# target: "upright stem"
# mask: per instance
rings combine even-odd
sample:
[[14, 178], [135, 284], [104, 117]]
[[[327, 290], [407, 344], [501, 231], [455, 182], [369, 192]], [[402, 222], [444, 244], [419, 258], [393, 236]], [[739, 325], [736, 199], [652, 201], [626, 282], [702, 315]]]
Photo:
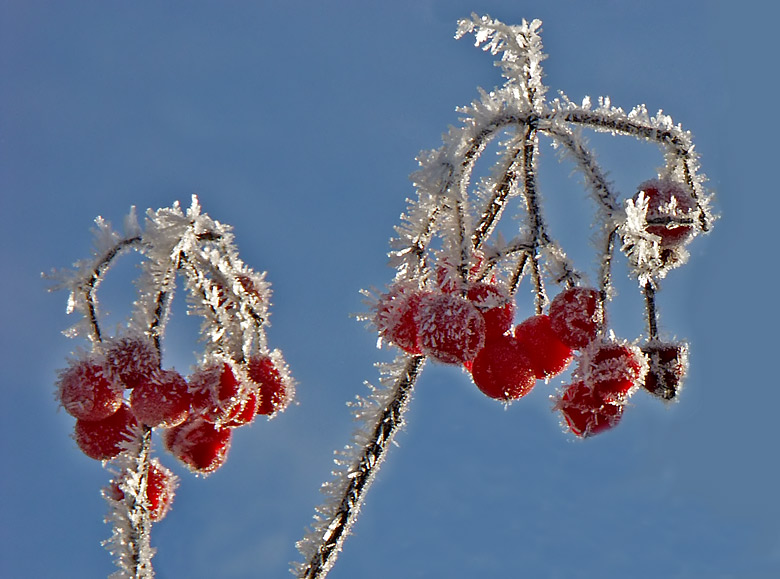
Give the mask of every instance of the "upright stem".
[[317, 538], [318, 543], [307, 564], [303, 566], [299, 574], [300, 579], [323, 579], [333, 566], [352, 525], [357, 517], [366, 493], [378, 470], [389, 446], [398, 430], [404, 423], [403, 417], [408, 407], [414, 385], [425, 360], [425, 356], [414, 356], [409, 358], [403, 372], [394, 386], [393, 393], [384, 408], [379, 412], [370, 437], [346, 474], [347, 479], [338, 505], [329, 516], [321, 536]]

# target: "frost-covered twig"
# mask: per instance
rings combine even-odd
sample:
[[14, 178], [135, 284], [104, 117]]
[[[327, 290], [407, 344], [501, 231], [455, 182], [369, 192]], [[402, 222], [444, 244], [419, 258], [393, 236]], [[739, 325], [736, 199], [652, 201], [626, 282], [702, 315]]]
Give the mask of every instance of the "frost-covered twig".
[[[114, 231], [102, 218], [97, 219], [96, 247], [92, 259], [77, 263], [74, 271], [54, 273], [60, 283], [53, 289], [69, 289], [68, 312], [81, 314], [81, 320], [66, 333], [71, 336], [86, 335], [93, 350], [78, 356], [60, 375], [57, 394], [65, 409], [76, 418], [75, 440], [86, 455], [108, 463], [115, 476], [103, 493], [108, 503], [112, 537], [103, 543], [113, 555], [118, 569], [113, 578], [149, 579], [153, 576], [150, 528], [167, 513], [177, 481], [171, 472], [152, 457], [151, 436], [154, 428], [160, 430], [167, 450], [197, 474], [208, 475], [221, 466], [227, 457], [232, 429], [252, 422], [257, 415], [273, 415], [285, 408], [293, 396], [293, 382], [279, 350], [269, 351], [265, 335], [271, 293], [264, 274], [255, 273], [239, 260], [230, 229], [202, 213], [196, 197], [185, 213], [178, 205], [149, 212], [142, 232], [133, 210], [126, 220], [124, 236]], [[183, 274], [190, 301], [190, 312], [203, 317], [202, 335], [206, 344], [200, 363], [188, 380], [162, 365], [161, 345], [177, 276]], [[96, 291], [115, 258], [132, 247], [144, 258], [138, 283], [138, 297], [124, 333], [108, 338], [101, 329]]]
[[[675, 397], [684, 364], [668, 368], [685, 358], [683, 346], [657, 342], [656, 280], [685, 261], [684, 243], [710, 228], [712, 216], [690, 135], [663, 113], [651, 118], [643, 105], [626, 114], [604, 97], [594, 109], [588, 97], [578, 106], [563, 95], [548, 103], [540, 62], [544, 60], [538, 20], [512, 27], [484, 15], [460, 21], [456, 38], [474, 32], [477, 45], [499, 57], [505, 84], [489, 93], [480, 89], [480, 99], [460, 109], [462, 126], [448, 130], [441, 148], [419, 154], [420, 169], [411, 177], [418, 194], [401, 217], [390, 255], [396, 274], [387, 292], [374, 301], [366, 318], [374, 322], [382, 341], [406, 352], [385, 377], [393, 386], [373, 392], [370, 405], [360, 404], [356, 416], [362, 424], [349, 451], [337, 461], [342, 467], [324, 488], [330, 498], [315, 517], [313, 528], [298, 545], [306, 561], [292, 568], [298, 578], [325, 578], [339, 553], [395, 431], [425, 359], [464, 366], [482, 392], [507, 404], [527, 394], [537, 379], [550, 380], [576, 358], [575, 383], [566, 388], [555, 404], [573, 434], [586, 437], [617, 425], [629, 396], [641, 386], [666, 399]], [[576, 164], [597, 205], [598, 289], [582, 286], [583, 275], [574, 267], [546, 224], [536, 178], [541, 138], [547, 138]], [[583, 129], [630, 136], [657, 144], [665, 153], [666, 165], [658, 179], [641, 184], [639, 193], [623, 208], [611, 183], [580, 135]], [[611, 297], [613, 255], [617, 245], [623, 249], [646, 297], [650, 346], [644, 349], [612, 337], [603, 312]], [[498, 162], [473, 193], [471, 181], [474, 168], [489, 144], [500, 134], [509, 134]], [[536, 315], [513, 327], [515, 290], [527, 272], [532, 280]], [[505, 243], [497, 226], [513, 198], [521, 198], [524, 212], [519, 236]], [[547, 292], [557, 285], [563, 289], [548, 305]], [[660, 372], [667, 378], [663, 387], [654, 387]]]

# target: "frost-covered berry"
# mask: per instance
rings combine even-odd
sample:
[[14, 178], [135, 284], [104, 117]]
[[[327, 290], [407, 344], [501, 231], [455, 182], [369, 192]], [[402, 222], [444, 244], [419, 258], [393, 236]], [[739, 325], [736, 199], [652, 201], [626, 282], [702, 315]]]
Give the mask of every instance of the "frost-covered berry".
[[259, 395], [259, 399], [256, 411], [257, 415], [265, 415], [269, 416], [284, 410], [289, 404], [292, 399], [293, 393], [291, 385], [284, 368], [280, 368], [282, 362], [276, 361], [270, 356], [261, 355], [251, 357], [248, 366], [249, 377], [257, 386], [257, 391]]
[[165, 447], [178, 459], [194, 472], [201, 474], [210, 474], [222, 466], [227, 458], [231, 439], [231, 429], [218, 426], [199, 418], [192, 420], [186, 421], [180, 425], [167, 430], [163, 436]]
[[105, 371], [103, 366], [87, 360], [82, 360], [74, 363], [60, 373], [57, 385], [59, 398], [66, 411], [77, 419], [88, 421], [102, 420], [115, 413], [122, 404], [122, 389], [113, 383]]
[[145, 336], [136, 335], [116, 338], [106, 343], [104, 351], [106, 362], [106, 366], [110, 374], [123, 384], [127, 388], [134, 388], [139, 384], [150, 379], [153, 373], [160, 368], [160, 360], [159, 353], [150, 339]]
[[191, 397], [186, 380], [175, 370], [157, 370], [150, 379], [139, 384], [132, 390], [129, 401], [132, 412], [140, 422], [150, 427], [171, 427], [181, 423], [189, 416]]
[[[168, 469], [159, 463], [158, 459], [153, 459], [149, 464], [146, 486], [146, 506], [148, 510], [150, 521], [157, 522], [162, 520], [167, 514], [170, 509], [178, 482], [178, 478]], [[115, 482], [104, 491], [110, 498], [116, 501], [124, 500], [125, 494], [121, 487], [127, 484], [125, 479], [120, 483]]]
[[425, 294], [415, 287], [409, 285], [399, 284], [392, 288], [390, 292], [382, 295], [374, 308], [374, 321], [381, 338], [397, 346], [406, 352], [412, 354], [421, 354], [417, 322], [417, 317], [420, 300]]
[[486, 338], [490, 338], [494, 336], [499, 336], [507, 332], [512, 326], [515, 313], [515, 304], [511, 295], [497, 284], [478, 282], [470, 285], [466, 296], [482, 314], [485, 320]]
[[219, 423], [227, 419], [234, 413], [241, 402], [241, 389], [240, 384], [229, 364], [223, 362], [210, 365], [204, 368], [200, 368], [191, 375], [189, 381], [189, 387], [192, 398], [192, 412], [213, 423]]
[[694, 222], [697, 204], [688, 187], [681, 183], [668, 179], [653, 179], [640, 184], [638, 193], [634, 197], [635, 203], [642, 194], [647, 200], [647, 210], [646, 219], [648, 232], [658, 236], [660, 240], [659, 245], [664, 249], [677, 247], [687, 242], [694, 232]]
[[577, 349], [583, 348], [594, 339], [603, 323], [603, 314], [599, 292], [591, 288], [574, 287], [563, 291], [554, 298], [549, 309], [549, 314], [552, 328], [560, 340], [572, 348]]
[[250, 424], [258, 414], [259, 405], [258, 401], [259, 393], [251, 390], [246, 392], [239, 402], [234, 408], [226, 419], [220, 423], [223, 426], [233, 428]]
[[136, 418], [127, 406], [123, 404], [115, 413], [104, 419], [96, 421], [77, 420], [74, 432], [74, 438], [82, 452], [91, 458], [98, 460], [109, 460], [119, 455], [122, 450], [122, 443], [131, 436], [131, 429], [137, 426]]
[[487, 341], [474, 360], [471, 369], [472, 378], [477, 386], [483, 393], [492, 398], [504, 401], [516, 400], [526, 395], [534, 386], [536, 377], [526, 353], [525, 348], [511, 335], [494, 337]]
[[567, 387], [560, 399], [556, 402], [555, 409], [560, 411], [570, 431], [577, 436], [583, 438], [594, 435], [609, 429], [617, 425], [622, 417], [623, 405], [610, 403], [602, 398], [587, 385], [583, 382], [577, 382]]
[[541, 314], [529, 318], [516, 326], [514, 330], [515, 339], [524, 347], [537, 379], [547, 379], [558, 375], [567, 368], [573, 358], [571, 348], [560, 340], [552, 328], [549, 316]]
[[647, 358], [648, 368], [642, 386], [649, 392], [665, 400], [672, 400], [678, 394], [687, 371], [688, 361], [688, 346], [684, 343], [665, 343], [658, 341], [651, 341], [640, 348]]
[[646, 366], [644, 357], [639, 349], [634, 346], [612, 342], [593, 342], [583, 354], [578, 372], [584, 379], [588, 386], [604, 399], [616, 402], [625, 400], [640, 382], [646, 371]]
[[419, 329], [421, 350], [425, 354], [441, 362], [453, 364], [461, 364], [474, 359], [485, 343], [485, 321], [483, 316], [470, 301], [455, 294], [434, 293], [424, 296], [421, 300], [417, 320]]

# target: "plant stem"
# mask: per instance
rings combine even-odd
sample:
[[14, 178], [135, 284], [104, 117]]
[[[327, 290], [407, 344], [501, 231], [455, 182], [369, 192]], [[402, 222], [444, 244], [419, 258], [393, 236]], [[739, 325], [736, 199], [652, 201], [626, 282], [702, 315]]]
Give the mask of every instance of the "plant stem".
[[395, 435], [404, 422], [404, 415], [407, 409], [415, 383], [426, 358], [422, 356], [414, 356], [409, 358], [403, 371], [394, 385], [392, 395], [388, 400], [384, 408], [379, 412], [370, 437], [364, 445], [359, 455], [346, 473], [346, 481], [340, 501], [323, 526], [324, 532], [317, 538], [318, 542], [307, 564], [302, 567], [299, 574], [300, 579], [323, 579], [333, 566], [352, 525], [355, 521], [365, 498], [365, 494], [373, 480]]

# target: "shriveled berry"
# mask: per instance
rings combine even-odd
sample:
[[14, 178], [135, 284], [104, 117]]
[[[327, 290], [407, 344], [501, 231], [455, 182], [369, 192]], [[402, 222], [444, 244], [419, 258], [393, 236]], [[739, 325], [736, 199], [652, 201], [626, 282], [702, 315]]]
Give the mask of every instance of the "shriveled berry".
[[467, 293], [467, 297], [482, 314], [485, 320], [486, 338], [502, 335], [511, 329], [515, 313], [515, 304], [511, 295], [499, 285], [482, 282], [471, 284]]
[[474, 360], [471, 369], [472, 378], [477, 386], [483, 393], [492, 398], [504, 401], [516, 400], [526, 395], [533, 388], [536, 378], [525, 349], [512, 335], [494, 337], [487, 341]]
[[217, 423], [226, 420], [237, 410], [241, 402], [241, 389], [240, 384], [229, 364], [223, 362], [210, 365], [204, 368], [200, 368], [191, 375], [189, 381], [189, 387], [192, 398], [192, 412], [199, 415], [208, 422]]
[[224, 464], [228, 454], [232, 431], [228, 428], [223, 428], [206, 421], [201, 418], [186, 421], [180, 425], [167, 430], [163, 436], [165, 447], [178, 459], [194, 472], [201, 474], [209, 474], [215, 471]]
[[574, 287], [565, 290], [556, 296], [550, 305], [549, 312], [552, 329], [562, 342], [574, 349], [581, 349], [594, 339], [603, 323], [603, 314], [599, 292], [591, 288]]
[[636, 202], [641, 194], [647, 199], [647, 210], [646, 219], [648, 232], [658, 236], [660, 240], [659, 244], [662, 249], [677, 247], [687, 242], [694, 232], [694, 226], [697, 204], [688, 187], [681, 183], [670, 179], [652, 179], [640, 184], [638, 193], [633, 197]]
[[485, 321], [483, 316], [470, 301], [454, 294], [434, 293], [421, 298], [417, 320], [419, 328], [421, 351], [442, 363], [461, 364], [475, 358], [485, 343]]
[[381, 296], [374, 309], [374, 320], [381, 338], [395, 345], [410, 354], [421, 354], [417, 317], [420, 301], [425, 293], [410, 285], [399, 284], [392, 288], [390, 292]]
[[74, 432], [76, 442], [81, 450], [89, 457], [98, 460], [109, 460], [119, 455], [122, 450], [122, 444], [131, 434], [131, 430], [137, 426], [136, 418], [127, 406], [123, 404], [115, 413], [104, 419], [96, 421], [77, 420]]
[[584, 376], [585, 382], [599, 395], [605, 400], [616, 401], [623, 401], [640, 382], [646, 370], [644, 358], [638, 348], [625, 344], [610, 342], [593, 342], [583, 355], [579, 375]]
[[[178, 478], [168, 469], [159, 463], [158, 459], [153, 459], [149, 465], [146, 484], [146, 506], [148, 510], [150, 521], [157, 522], [162, 520], [167, 514], [170, 509], [178, 482]], [[110, 498], [116, 501], [124, 500], [125, 493], [121, 488], [128, 482], [123, 478], [122, 483], [114, 482], [104, 491]]]
[[65, 370], [60, 373], [58, 381], [58, 393], [60, 401], [67, 412], [78, 419], [88, 421], [102, 420], [115, 413], [122, 404], [122, 389], [112, 382], [105, 371], [103, 366], [87, 360], [83, 360], [74, 363]]
[[688, 360], [688, 346], [684, 343], [665, 343], [658, 341], [651, 341], [640, 348], [647, 358], [648, 370], [642, 385], [647, 391], [665, 400], [671, 400], [676, 397], [680, 390], [687, 370]]
[[541, 314], [527, 319], [515, 327], [514, 334], [517, 341], [522, 344], [538, 379], [548, 379], [561, 373], [567, 368], [573, 357], [571, 348], [560, 340], [552, 328], [549, 316]]
[[261, 355], [251, 357], [248, 366], [249, 378], [256, 384], [259, 397], [256, 413], [260, 415], [272, 415], [285, 409], [292, 399], [293, 394], [292, 387], [280, 360], [275, 361], [271, 356]]
[[145, 336], [135, 335], [116, 338], [107, 343], [104, 350], [107, 368], [110, 374], [123, 384], [127, 388], [134, 388], [139, 384], [149, 380], [154, 372], [159, 369], [160, 365], [159, 353], [152, 342]]
[[137, 385], [132, 391], [130, 398], [130, 407], [138, 420], [149, 427], [171, 427], [181, 423], [189, 416], [191, 397], [186, 380], [175, 370], [157, 370], [150, 379]]
[[609, 429], [617, 425], [622, 417], [623, 409], [623, 404], [614, 404], [606, 401], [583, 382], [577, 382], [567, 387], [560, 399], [556, 402], [555, 409], [560, 411], [571, 432], [577, 436], [583, 438], [594, 435]]

